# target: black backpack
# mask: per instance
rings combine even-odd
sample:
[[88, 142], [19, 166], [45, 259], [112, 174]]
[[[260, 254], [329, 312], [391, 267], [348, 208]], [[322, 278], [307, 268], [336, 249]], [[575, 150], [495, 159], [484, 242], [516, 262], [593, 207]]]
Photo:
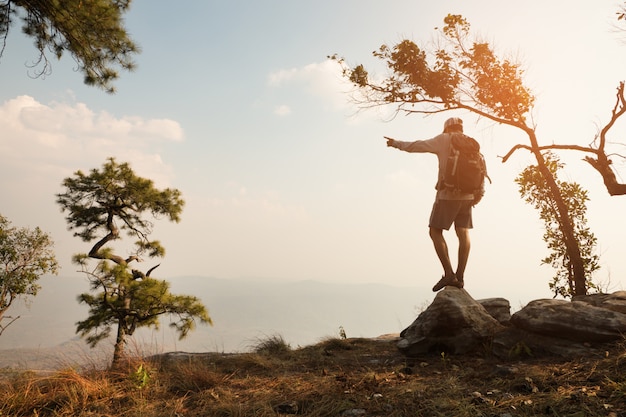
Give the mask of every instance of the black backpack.
[[487, 174], [486, 164], [483, 156], [480, 151], [480, 145], [476, 140], [462, 133], [452, 133], [449, 156], [446, 162], [443, 179], [439, 181], [437, 189], [449, 189], [466, 193], [471, 193], [475, 195], [475, 204], [481, 199], [484, 193], [484, 181], [486, 177], [491, 181]]

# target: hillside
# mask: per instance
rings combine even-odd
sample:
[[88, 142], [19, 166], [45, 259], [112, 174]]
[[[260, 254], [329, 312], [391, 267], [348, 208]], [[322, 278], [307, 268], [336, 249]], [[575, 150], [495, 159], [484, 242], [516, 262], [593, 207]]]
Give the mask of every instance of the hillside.
[[0, 415], [23, 416], [141, 416], [145, 417], [256, 416], [302, 415], [311, 416], [438, 416], [473, 417], [480, 416], [519, 417], [523, 416], [616, 417], [626, 415], [626, 357], [623, 344], [593, 356], [572, 360], [549, 357], [534, 357], [531, 351], [512, 352], [508, 359], [498, 359], [485, 352], [472, 355], [456, 356], [436, 352], [408, 361], [398, 353], [393, 339], [349, 339], [331, 338], [310, 346], [294, 349], [277, 336], [258, 341], [253, 352], [238, 354], [183, 354], [160, 356], [147, 360], [131, 360], [126, 368], [117, 372], [93, 370], [82, 372], [66, 369], [42, 376], [29, 373], [5, 372], [0, 384]]

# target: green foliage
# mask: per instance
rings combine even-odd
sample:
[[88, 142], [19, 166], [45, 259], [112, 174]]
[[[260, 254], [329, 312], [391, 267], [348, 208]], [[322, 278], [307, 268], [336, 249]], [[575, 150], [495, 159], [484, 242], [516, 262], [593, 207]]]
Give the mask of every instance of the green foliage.
[[[518, 64], [506, 59], [498, 58], [488, 43], [469, 40], [470, 25], [463, 16], [450, 14], [444, 18], [444, 23], [437, 46], [429, 51], [421, 48], [414, 42], [406, 39], [392, 46], [384, 44], [372, 54], [385, 63], [392, 72], [381, 82], [372, 81], [363, 65], [358, 65], [353, 68], [344, 67], [344, 73], [353, 84], [367, 93], [367, 103], [388, 104], [395, 103], [408, 112], [433, 113], [448, 109], [463, 108], [504, 123], [525, 123], [525, 116], [533, 105], [534, 98], [522, 82], [523, 71]], [[426, 109], [416, 109], [415, 104], [424, 104]], [[337, 60], [345, 65], [344, 61], [333, 56]]]
[[[51, 238], [38, 227], [34, 229], [12, 227], [10, 221], [0, 214], [0, 319], [18, 297], [36, 296], [40, 287], [37, 282], [42, 275], [49, 273], [56, 274], [58, 270], [58, 265], [52, 248], [53, 244]], [[0, 326], [0, 335], [5, 327]]]
[[[137, 256], [146, 253], [149, 257], [164, 256], [164, 250], [158, 241], [152, 241], [148, 239], [153, 227], [153, 223], [143, 218], [144, 212], [149, 212], [154, 218], [167, 217], [171, 221], [178, 222], [184, 205], [180, 191], [176, 189], [157, 190], [151, 180], [139, 177], [133, 171], [128, 163], [117, 163], [114, 158], [109, 158], [100, 170], [92, 169], [89, 175], [77, 170], [74, 177], [66, 178], [62, 184], [67, 191], [57, 195], [57, 202], [61, 207], [62, 211], [67, 212], [66, 220], [71, 230], [76, 229], [75, 235], [87, 243], [104, 232], [112, 233], [111, 239], [117, 239], [119, 234], [118, 226], [130, 236], [136, 239]], [[113, 221], [118, 219], [119, 223]]]
[[[78, 170], [73, 177], [64, 179], [65, 192], [57, 195], [57, 201], [63, 211], [68, 213], [66, 218], [70, 229], [76, 229], [75, 235], [88, 242], [98, 239], [88, 254], [76, 254], [73, 259], [90, 278], [91, 292], [79, 295], [78, 301], [89, 306], [89, 316], [84, 320], [77, 322], [77, 331], [92, 346], [109, 337], [114, 326], [117, 326], [116, 352], [114, 356], [114, 364], [123, 350], [126, 336], [132, 336], [136, 329], [142, 327], [158, 328], [160, 315], [169, 315], [173, 320], [170, 324], [183, 339], [194, 328], [197, 320], [203, 323], [212, 324], [206, 309], [197, 297], [171, 294], [168, 282], [149, 277], [154, 268], [145, 273], [129, 266], [132, 262], [141, 260], [141, 255], [151, 258], [164, 256], [165, 251], [160, 242], [149, 238], [154, 224], [145, 218], [146, 212], [156, 218], [165, 217], [178, 223], [184, 202], [178, 189], [157, 190], [151, 181], [137, 176], [126, 162], [119, 164], [110, 157], [101, 170], [93, 169], [88, 176]], [[136, 239], [133, 254], [125, 258], [115, 254], [113, 249], [105, 245], [120, 238], [120, 230], [124, 230], [132, 238]], [[88, 270], [90, 258], [100, 260], [93, 270]]]
[[449, 355], [448, 357], [444, 351], [442, 351], [441, 353], [440, 351], [441, 362], [444, 369], [448, 367], [448, 363], [450, 362]]
[[[543, 238], [551, 252], [542, 262], [555, 268], [556, 273], [549, 285], [555, 296], [570, 297], [574, 294], [574, 287], [572, 265], [564, 241], [561, 221], [554, 198], [547, 186], [544, 178], [536, 165], [530, 165], [515, 180], [519, 187], [520, 193], [526, 202], [533, 205], [539, 212], [540, 218], [544, 223], [545, 231]], [[587, 192], [577, 183], [558, 180], [558, 172], [564, 166], [554, 154], [546, 153], [545, 157], [546, 165], [552, 175], [556, 180], [562, 197], [568, 208], [574, 228], [574, 235], [580, 249], [586, 278], [586, 288], [598, 289], [591, 279], [591, 275], [600, 268], [598, 255], [595, 254], [596, 238], [587, 226], [586, 211], [586, 203], [589, 199]]]
[[[429, 98], [439, 99], [443, 103], [450, 103], [456, 101], [455, 91], [459, 81], [459, 77], [451, 66], [451, 56], [444, 51], [437, 51], [434, 65], [431, 67], [425, 51], [421, 50], [413, 41], [405, 40], [392, 47], [383, 44], [374, 55], [380, 59], [386, 61], [388, 67], [394, 72], [384, 84], [381, 91], [385, 91], [384, 100], [389, 103], [400, 102], [416, 103]], [[362, 79], [361, 86], [372, 86]]]
[[140, 390], [146, 388], [150, 380], [150, 375], [146, 367], [142, 364], [140, 364], [135, 371], [131, 374], [131, 378], [133, 382], [135, 387]]
[[529, 357], [533, 357], [532, 349], [528, 346], [522, 341], [518, 341], [509, 351], [509, 356], [513, 358], [519, 358], [523, 356]]
[[[75, 59], [87, 85], [94, 85], [109, 92], [115, 92], [111, 83], [119, 77], [117, 68], [132, 70], [135, 65], [132, 59], [133, 55], [139, 52], [139, 48], [129, 37], [124, 25], [122, 16], [130, 6], [131, 0], [1, 0], [0, 5], [0, 34], [5, 40], [16, 17], [21, 21], [23, 33], [35, 39], [35, 46], [40, 54], [34, 65], [42, 67], [37, 73], [38, 76], [48, 74], [51, 68], [45, 52], [51, 52], [58, 60], [67, 52]], [[1, 54], [7, 44], [3, 44]]]
[[363, 65], [358, 65], [353, 69], [349, 75], [350, 81], [356, 85], [360, 87], [366, 87], [368, 80], [368, 74]]
[[147, 277], [137, 280], [125, 265], [116, 265], [112, 267], [110, 262], [103, 261], [99, 263], [97, 271], [92, 274], [91, 287], [93, 291], [101, 290], [95, 294], [85, 293], [78, 296], [78, 302], [86, 304], [89, 308], [89, 314], [87, 319], [77, 322], [77, 331], [92, 347], [110, 336], [113, 326], [122, 327], [123, 333], [131, 337], [138, 327], [148, 327], [159, 328], [159, 316], [167, 314], [176, 319], [170, 323], [170, 327], [174, 328], [178, 333], [181, 339], [187, 336], [189, 332], [195, 328], [195, 320], [199, 319], [202, 323], [212, 323], [206, 309], [197, 297], [170, 294], [168, 282]]

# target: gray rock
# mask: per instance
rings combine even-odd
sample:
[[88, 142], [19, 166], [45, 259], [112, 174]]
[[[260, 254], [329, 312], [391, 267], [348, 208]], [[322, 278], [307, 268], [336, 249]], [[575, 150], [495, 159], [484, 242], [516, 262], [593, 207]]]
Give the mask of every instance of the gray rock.
[[504, 328], [495, 318], [490, 315], [484, 307], [470, 296], [465, 290], [449, 286], [437, 293], [433, 302], [426, 310], [421, 313], [411, 325], [401, 332], [399, 341], [397, 345], [400, 351], [409, 357], [433, 351], [442, 351], [459, 354], [469, 352], [480, 347], [496, 333]]
[[487, 311], [489, 314], [501, 323], [504, 324], [508, 323], [511, 317], [510, 310], [510, 305], [509, 301], [504, 298], [499, 297], [497, 298], [493, 298], [477, 300]]
[[578, 301], [587, 303], [594, 306], [603, 308], [624, 314], [626, 314], [626, 291], [619, 291], [609, 294], [592, 294], [581, 296], [574, 296], [572, 301]]
[[534, 300], [511, 317], [511, 323], [516, 327], [530, 332], [555, 338], [581, 342], [606, 342], [620, 339], [626, 330], [626, 314], [619, 313], [605, 308], [594, 306], [586, 302], [548, 299]]
[[350, 410], [346, 410], [340, 415], [343, 417], [354, 417], [365, 416], [367, 412], [363, 409], [348, 409]]

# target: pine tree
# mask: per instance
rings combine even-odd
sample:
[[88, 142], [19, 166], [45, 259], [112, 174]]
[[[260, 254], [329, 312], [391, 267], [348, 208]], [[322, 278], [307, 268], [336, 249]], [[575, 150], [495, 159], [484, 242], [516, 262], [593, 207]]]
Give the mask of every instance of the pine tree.
[[[149, 214], [156, 218], [165, 217], [171, 221], [179, 222], [184, 202], [178, 189], [157, 190], [151, 180], [138, 177], [127, 163], [118, 163], [110, 157], [100, 170], [94, 169], [87, 175], [80, 171], [63, 181], [66, 192], [57, 195], [57, 202], [67, 214], [66, 219], [71, 230], [75, 230], [74, 235], [86, 242], [95, 242], [88, 254], [76, 254], [74, 260], [89, 278], [92, 292], [81, 294], [77, 300], [89, 307], [89, 317], [77, 323], [77, 331], [92, 347], [109, 336], [113, 327], [118, 326], [113, 361], [114, 367], [124, 356], [127, 339], [140, 327], [159, 327], [159, 317], [166, 314], [175, 319], [170, 325], [177, 331], [182, 340], [195, 326], [196, 319], [203, 323], [212, 324], [206, 308], [196, 296], [171, 295], [167, 281], [154, 279], [150, 275], [158, 265], [151, 267], [147, 272], [131, 267], [145, 257], [150, 259], [165, 256], [165, 250], [158, 240], [149, 240], [154, 224], [144, 216]], [[131, 256], [123, 257], [115, 253], [111, 245], [115, 241], [122, 239], [121, 231], [135, 239]], [[90, 261], [96, 259], [98, 264], [90, 269]]]
[[48, 53], [59, 59], [67, 52], [73, 57], [84, 76], [84, 82], [88, 85], [94, 85], [109, 92], [115, 92], [112, 82], [119, 77], [118, 69], [129, 70], [134, 69], [133, 55], [139, 52], [139, 48], [130, 38], [123, 24], [123, 14], [129, 9], [131, 0], [0, 0], [0, 37], [4, 37], [0, 51], [0, 57], [7, 46], [7, 36], [16, 20], [22, 22], [22, 32], [33, 39], [39, 55], [34, 61], [37, 76], [49, 74], [51, 67], [49, 62]]

